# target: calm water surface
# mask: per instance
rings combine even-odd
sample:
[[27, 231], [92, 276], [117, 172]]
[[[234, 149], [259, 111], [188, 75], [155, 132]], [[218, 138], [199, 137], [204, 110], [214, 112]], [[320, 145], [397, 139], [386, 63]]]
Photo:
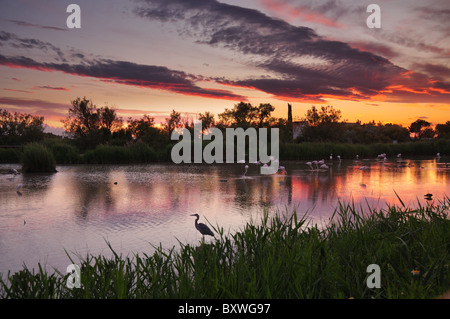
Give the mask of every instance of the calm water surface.
[[[272, 212], [289, 213], [295, 208], [300, 215], [308, 211], [314, 223], [324, 223], [330, 218], [339, 201], [360, 203], [365, 207], [367, 202], [376, 207], [383, 208], [387, 203], [399, 205], [394, 189], [407, 205], [417, 206], [417, 199], [425, 205], [424, 194], [432, 193], [436, 199], [450, 194], [450, 165], [445, 165], [444, 159], [404, 159], [388, 161], [367, 160], [355, 161], [326, 161], [331, 168], [325, 171], [311, 170], [304, 161], [283, 163], [287, 171], [286, 175], [260, 176], [258, 166], [251, 164], [246, 177], [243, 178], [244, 164], [190, 165], [160, 164], [112, 166], [58, 166], [56, 174], [34, 174], [14, 176], [6, 172], [11, 168], [21, 168], [16, 165], [0, 165], [0, 273], [20, 270], [25, 263], [28, 268], [37, 268], [38, 261], [50, 271], [54, 266], [64, 272], [70, 263], [65, 250], [76, 260], [87, 253], [111, 255], [107, 242], [119, 253], [131, 256], [135, 253], [153, 253], [153, 245], [168, 248], [178, 245], [178, 240], [184, 243], [198, 243], [202, 238], [194, 227], [194, 218], [190, 214], [199, 213], [202, 221], [223, 227], [226, 232], [241, 229], [250, 218], [259, 219], [265, 207], [270, 207]], [[20, 191], [16, 191], [17, 184], [22, 184]], [[364, 165], [368, 170], [358, 169]]]

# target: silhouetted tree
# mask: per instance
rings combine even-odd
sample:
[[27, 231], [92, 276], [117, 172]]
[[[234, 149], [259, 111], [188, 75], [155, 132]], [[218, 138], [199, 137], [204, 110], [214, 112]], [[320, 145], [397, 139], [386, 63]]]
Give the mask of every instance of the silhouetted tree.
[[409, 130], [412, 133], [414, 133], [416, 138], [418, 137], [419, 139], [422, 138], [423, 130], [431, 126], [431, 123], [428, 122], [422, 119], [418, 119], [410, 125]]
[[77, 140], [82, 148], [87, 147], [93, 147], [101, 143], [107, 142], [111, 136], [114, 130], [117, 130], [122, 127], [123, 122], [114, 109], [108, 107], [104, 107], [99, 109], [89, 100], [84, 97], [83, 99], [79, 98], [71, 101], [72, 106], [69, 110], [66, 118], [62, 120], [66, 133], [71, 137]]
[[258, 107], [256, 111], [257, 115], [259, 119], [258, 127], [262, 127], [267, 125], [267, 122], [275, 108], [270, 104], [268, 103], [261, 103]]
[[450, 139], [450, 121], [448, 121], [444, 124], [437, 124], [435, 129], [438, 136], [438, 138], [445, 138]]
[[44, 117], [41, 117], [29, 114], [16, 112], [10, 113], [9, 111], [0, 109], [0, 144], [9, 145], [22, 144], [39, 141], [44, 137]]
[[265, 103], [266, 104], [261, 103], [258, 107], [254, 106], [251, 103], [241, 102], [234, 105], [234, 109], [227, 109], [222, 113], [219, 114], [220, 126], [225, 127], [238, 127], [247, 128], [252, 126], [255, 127], [262, 127], [267, 125], [274, 108], [271, 104]]
[[336, 110], [331, 106], [321, 107], [321, 110], [317, 110], [316, 106], [312, 106], [311, 109], [307, 110], [306, 117], [307, 122], [311, 126], [315, 126], [324, 125], [332, 123], [338, 123], [341, 118], [341, 110]]
[[338, 125], [341, 118], [341, 111], [333, 108], [333, 106], [329, 106], [323, 107], [323, 105], [319, 111], [314, 105], [307, 111], [305, 119], [308, 123], [308, 125], [304, 130], [304, 136], [305, 140], [314, 141], [333, 141], [338, 135], [338, 131], [343, 131], [344, 127]]
[[170, 138], [170, 136], [172, 132], [175, 128], [183, 127], [183, 125], [181, 117], [181, 113], [177, 112], [174, 109], [170, 115], [170, 117], [165, 119], [165, 123], [163, 125], [163, 129], [166, 135]]
[[205, 112], [204, 114], [200, 113], [198, 114], [198, 118], [201, 122], [202, 120], [202, 129], [205, 130], [206, 130], [212, 127], [215, 127], [215, 119], [214, 114], [213, 114], [209, 112]]

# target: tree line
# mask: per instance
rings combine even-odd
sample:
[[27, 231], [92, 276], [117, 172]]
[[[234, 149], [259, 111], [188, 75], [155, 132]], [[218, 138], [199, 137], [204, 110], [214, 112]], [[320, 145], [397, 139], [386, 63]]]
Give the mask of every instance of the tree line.
[[[292, 118], [292, 106], [289, 105], [288, 119], [272, 117], [275, 108], [270, 104], [262, 103], [256, 106], [246, 102], [239, 102], [230, 109], [226, 109], [216, 117], [212, 112], [198, 113], [197, 118], [202, 121], [203, 129], [215, 127], [223, 130], [230, 127], [280, 128], [280, 143], [324, 142], [369, 144], [374, 143], [405, 142], [411, 140], [411, 136], [416, 140], [431, 138], [450, 138], [450, 120], [443, 124], [439, 124], [432, 128], [430, 123], [422, 119], [415, 120], [408, 128], [395, 124], [386, 124], [371, 122], [362, 124], [359, 120], [355, 123], [350, 123], [343, 121], [341, 111], [336, 109], [332, 106], [312, 107], [306, 111], [305, 116], [294, 122]], [[73, 100], [68, 110], [68, 114], [62, 121], [67, 138], [81, 150], [92, 149], [99, 145], [125, 145], [139, 141], [147, 144], [155, 148], [161, 148], [173, 143], [170, 139], [171, 132], [177, 128], [187, 128], [193, 132], [194, 124], [192, 119], [183, 118], [180, 112], [173, 110], [161, 125], [155, 124], [155, 118], [148, 115], [144, 115], [138, 119], [129, 118], [125, 120], [117, 114], [116, 109], [107, 106], [99, 107], [85, 97]], [[0, 145], [19, 145], [39, 141], [49, 135], [45, 133], [44, 117], [17, 112], [13, 113], [0, 109]], [[293, 137], [294, 127], [301, 127], [300, 132], [294, 141]]]

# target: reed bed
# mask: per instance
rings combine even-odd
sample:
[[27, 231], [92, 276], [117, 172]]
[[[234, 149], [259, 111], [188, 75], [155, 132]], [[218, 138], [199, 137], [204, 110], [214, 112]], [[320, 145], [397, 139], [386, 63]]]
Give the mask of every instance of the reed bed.
[[[155, 246], [155, 253], [126, 256], [119, 255], [110, 247], [113, 253], [112, 257], [86, 255], [78, 261], [71, 260], [81, 267], [81, 288], [67, 288], [68, 275], [59, 272], [47, 273], [40, 265], [37, 271], [25, 268], [17, 273], [0, 276], [0, 298], [7, 298], [172, 298], [309, 298], [313, 299], [334, 298], [434, 298], [445, 292], [450, 286], [450, 223], [449, 216], [450, 198], [446, 197], [415, 208], [406, 207], [402, 204], [377, 210], [368, 207], [356, 207], [354, 203], [342, 203], [335, 209], [333, 217], [328, 224], [323, 226], [311, 225], [307, 214], [299, 215], [295, 211], [288, 215], [265, 210], [259, 220], [251, 221], [236, 233], [225, 233], [222, 228], [210, 224], [217, 234], [215, 239], [210, 243], [201, 242], [195, 245], [179, 243], [179, 247], [166, 248]], [[371, 264], [379, 265], [381, 272], [381, 288], [369, 288], [367, 284], [369, 274], [366, 267]]]
[[315, 142], [289, 143], [280, 145], [280, 158], [284, 160], [295, 160], [318, 159], [323, 158], [327, 160], [332, 153], [335, 159], [338, 154], [341, 158], [354, 159], [357, 155], [361, 158], [376, 158], [378, 154], [386, 153], [389, 158], [396, 158], [397, 154], [401, 153], [403, 157], [428, 156], [434, 156], [438, 153], [447, 155], [450, 154], [450, 140], [440, 139], [441, 140], [419, 141], [395, 144], [391, 143], [360, 144], [340, 143], [319, 143]]
[[[386, 153], [389, 158], [396, 158], [397, 154], [401, 153], [403, 157], [434, 156], [439, 152], [443, 156], [450, 154], [450, 139], [438, 139], [394, 144], [390, 143], [364, 144], [303, 142], [299, 143], [282, 143], [279, 150], [280, 160], [299, 160], [328, 159], [332, 153], [335, 159], [338, 155], [343, 159], [354, 159], [357, 155], [361, 158], [376, 158], [379, 154]], [[171, 152], [173, 144], [168, 144], [160, 148], [156, 148], [141, 141], [124, 146], [110, 145], [99, 145], [95, 148], [82, 152], [68, 141], [62, 141], [47, 139], [40, 143], [52, 152], [57, 164], [119, 164], [148, 163], [166, 161], [171, 161]], [[0, 163], [12, 163], [19, 162], [24, 152], [18, 150], [0, 149]]]
[[35, 143], [25, 145], [22, 157], [22, 170], [25, 172], [56, 172], [56, 163], [55, 159], [51, 150], [41, 144]]

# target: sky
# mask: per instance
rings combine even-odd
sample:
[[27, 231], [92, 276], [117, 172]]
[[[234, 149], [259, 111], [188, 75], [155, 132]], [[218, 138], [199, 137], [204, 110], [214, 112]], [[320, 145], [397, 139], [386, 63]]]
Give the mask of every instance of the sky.
[[[330, 105], [342, 111], [342, 119], [348, 121], [395, 123], [407, 126], [420, 117], [436, 125], [450, 120], [450, 2], [446, 0], [393, 0], [349, 1], [345, 0], [161, 0], [0, 0], [0, 108], [13, 112], [22, 112], [44, 116], [48, 131], [61, 132], [61, 119], [67, 116], [71, 101], [79, 97], [90, 98], [97, 107], [108, 106], [116, 108], [118, 116], [140, 118], [145, 114], [155, 117], [156, 122], [161, 122], [175, 109], [184, 117], [196, 120], [196, 115], [207, 111], [218, 114], [242, 101], [257, 105], [270, 102], [275, 108], [273, 116], [287, 118], [287, 103], [292, 104], [294, 119], [300, 119], [313, 104], [318, 107]], [[73, 2], [80, 7], [80, 28], [68, 28], [66, 7]], [[381, 28], [369, 28], [366, 21], [371, 14], [366, 7], [375, 2], [380, 8]]]

